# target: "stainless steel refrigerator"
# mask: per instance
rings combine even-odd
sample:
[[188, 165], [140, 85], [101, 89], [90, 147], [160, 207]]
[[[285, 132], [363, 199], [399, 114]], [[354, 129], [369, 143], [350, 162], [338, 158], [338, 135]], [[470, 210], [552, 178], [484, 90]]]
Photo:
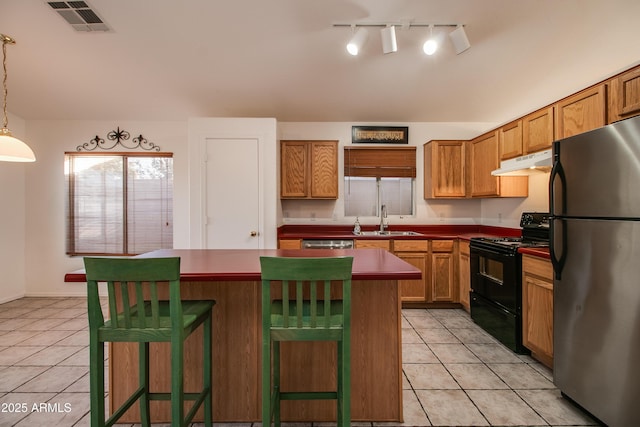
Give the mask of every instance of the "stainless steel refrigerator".
[[635, 117], [585, 133], [553, 142], [554, 163], [550, 177], [551, 257], [554, 269], [554, 382], [564, 395], [583, 407], [601, 421], [612, 427], [640, 425], [640, 117]]

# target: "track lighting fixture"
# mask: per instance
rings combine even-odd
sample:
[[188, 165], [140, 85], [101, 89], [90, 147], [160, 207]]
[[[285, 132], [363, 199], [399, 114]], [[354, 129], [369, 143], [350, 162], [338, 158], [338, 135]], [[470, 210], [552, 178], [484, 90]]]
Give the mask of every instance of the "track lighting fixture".
[[429, 27], [430, 33], [429, 39], [423, 44], [423, 50], [425, 54], [430, 56], [432, 55], [437, 51], [438, 47], [437, 41], [434, 39], [433, 34], [433, 27], [432, 25]]
[[7, 101], [8, 92], [7, 87], [6, 48], [7, 44], [15, 44], [15, 40], [7, 35], [0, 34], [0, 40], [2, 43], [3, 63], [2, 61], [3, 73], [3, 111], [4, 119], [2, 128], [0, 130], [0, 161], [23, 162], [31, 162], [35, 161], [35, 155], [29, 146], [22, 141], [14, 137], [8, 128]]
[[396, 37], [395, 26], [391, 25], [381, 29], [381, 36], [383, 52], [384, 54], [396, 52], [397, 50], [397, 44]]
[[354, 25], [355, 33], [347, 45], [346, 48], [349, 53], [354, 56], [358, 55], [361, 49], [366, 41], [368, 37], [368, 31], [364, 28], [360, 28], [356, 30]]
[[351, 27], [353, 36], [347, 45], [347, 51], [352, 55], [358, 55], [367, 39], [368, 35], [365, 27], [380, 27], [382, 47], [384, 54], [397, 52], [398, 48], [396, 37], [396, 27], [398, 27], [403, 31], [418, 27], [425, 28], [429, 28], [429, 38], [422, 46], [424, 53], [428, 55], [433, 55], [438, 49], [444, 35], [442, 34], [434, 36], [434, 28], [439, 27], [450, 27], [455, 29], [448, 34], [457, 55], [469, 49], [470, 45], [463, 24], [444, 24], [418, 23], [407, 21], [401, 22], [378, 22], [356, 23], [334, 23], [333, 27]]
[[467, 36], [463, 26], [459, 24], [456, 29], [449, 34], [449, 35], [457, 55], [465, 51], [470, 47], [470, 43]]

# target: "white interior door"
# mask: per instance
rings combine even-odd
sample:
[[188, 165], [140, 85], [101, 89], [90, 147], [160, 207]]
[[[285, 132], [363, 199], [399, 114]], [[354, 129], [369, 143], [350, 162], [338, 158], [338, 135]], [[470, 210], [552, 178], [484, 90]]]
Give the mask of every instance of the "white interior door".
[[261, 201], [259, 140], [251, 138], [206, 138], [206, 154], [205, 212], [205, 249], [258, 249], [262, 247], [261, 224]]

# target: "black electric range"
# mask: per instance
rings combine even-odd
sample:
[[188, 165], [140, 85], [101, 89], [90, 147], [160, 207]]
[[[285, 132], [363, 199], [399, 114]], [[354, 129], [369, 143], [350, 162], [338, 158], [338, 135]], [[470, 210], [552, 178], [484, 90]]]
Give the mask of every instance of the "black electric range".
[[474, 321], [509, 348], [518, 353], [529, 353], [522, 343], [522, 285], [521, 256], [517, 249], [525, 247], [549, 247], [549, 213], [525, 212], [521, 217], [522, 237], [486, 237], [472, 238], [470, 242], [470, 261], [471, 283], [470, 299], [471, 303], [471, 316]]

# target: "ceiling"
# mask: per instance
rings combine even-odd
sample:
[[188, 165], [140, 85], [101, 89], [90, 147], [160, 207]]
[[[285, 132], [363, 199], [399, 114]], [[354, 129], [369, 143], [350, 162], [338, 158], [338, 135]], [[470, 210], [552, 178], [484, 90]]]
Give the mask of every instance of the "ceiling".
[[[183, 0], [86, 0], [110, 28], [109, 32], [77, 32], [43, 0], [0, 0], [0, 32], [12, 36], [18, 43], [8, 47], [8, 111], [26, 120], [184, 120], [190, 117], [274, 117], [280, 121], [415, 122], [507, 122], [639, 63], [640, 0]], [[415, 22], [442, 24], [464, 24], [472, 48], [457, 56], [448, 40], [434, 56], [426, 57], [420, 49], [429, 32], [425, 28], [397, 29], [398, 52], [383, 56], [378, 29], [372, 28], [361, 56], [349, 56], [344, 48], [352, 29], [333, 27], [332, 23]]]

